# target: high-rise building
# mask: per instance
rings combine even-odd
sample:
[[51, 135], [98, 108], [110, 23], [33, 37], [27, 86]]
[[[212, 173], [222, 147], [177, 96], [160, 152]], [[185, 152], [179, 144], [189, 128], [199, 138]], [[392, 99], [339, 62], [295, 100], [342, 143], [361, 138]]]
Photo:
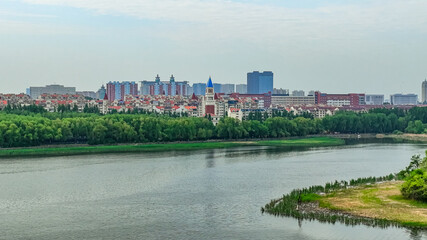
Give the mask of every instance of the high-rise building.
[[154, 81], [142, 81], [141, 83], [140, 94], [143, 95], [154, 95], [177, 96], [185, 96], [189, 95], [188, 90], [189, 86], [188, 81], [175, 81], [175, 78], [172, 74], [169, 80], [170, 81], [162, 81], [160, 80], [160, 76], [157, 74]]
[[200, 95], [205, 95], [206, 87], [206, 83], [194, 83], [193, 86], [193, 92], [194, 94], [199, 96]]
[[273, 90], [273, 94], [280, 95], [289, 95], [289, 89], [281, 89], [283, 88], [278, 89], [274, 88]]
[[106, 89], [103, 84], [100, 89], [97, 91], [96, 96], [97, 99], [104, 99], [106, 93]]
[[235, 92], [235, 85], [233, 84], [222, 84], [221, 91], [221, 93], [227, 94], [231, 94], [231, 93]]
[[302, 90], [295, 90], [292, 92], [292, 96], [305, 96], [305, 92]]
[[378, 94], [366, 94], [365, 99], [366, 105], [383, 105], [384, 101], [384, 95]]
[[247, 84], [237, 84], [236, 87], [236, 92], [242, 94], [246, 94], [247, 92]]
[[424, 82], [423, 80], [422, 87], [422, 103], [425, 104], [427, 103], [427, 80], [426, 78]]
[[418, 100], [418, 96], [415, 94], [392, 94], [394, 95], [390, 95], [390, 103], [393, 105], [416, 105]]
[[222, 91], [222, 84], [216, 83], [214, 85], [213, 83], [214, 91], [217, 93], [221, 93]]
[[261, 73], [259, 71], [255, 71], [253, 72], [247, 73], [247, 90], [248, 94], [254, 94], [273, 93], [273, 72], [269, 71], [265, 71]]
[[127, 81], [123, 82], [113, 81], [115, 82], [111, 82], [107, 83], [107, 96], [109, 101], [119, 100], [123, 100], [125, 95], [131, 95], [135, 96], [138, 95], [138, 86], [135, 82], [131, 82]]
[[76, 88], [74, 87], [64, 87], [63, 85], [59, 85], [53, 84], [55, 85], [48, 85], [44, 87], [31, 87], [27, 89], [27, 95], [28, 95], [33, 99], [37, 99], [40, 95], [45, 94], [76, 94]]

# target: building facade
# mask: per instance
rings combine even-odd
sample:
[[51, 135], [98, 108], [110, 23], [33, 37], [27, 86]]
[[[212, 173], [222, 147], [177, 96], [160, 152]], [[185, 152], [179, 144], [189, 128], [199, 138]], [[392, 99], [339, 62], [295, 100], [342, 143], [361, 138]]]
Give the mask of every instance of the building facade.
[[96, 92], [96, 98], [99, 99], [104, 99], [104, 98], [106, 94], [106, 89], [104, 85], [102, 85], [100, 89]]
[[131, 82], [127, 81], [123, 82], [113, 81], [115, 82], [111, 82], [107, 83], [107, 96], [109, 101], [119, 100], [123, 100], [126, 95], [130, 95], [134, 96], [138, 95], [138, 84], [134, 82]]
[[285, 95], [289, 95], [289, 89], [285, 89], [279, 88], [281, 89], [274, 88], [273, 90], [273, 94]]
[[293, 91], [292, 92], [292, 96], [301, 96], [299, 97], [304, 96], [305, 96], [305, 92], [302, 90], [295, 90]]
[[154, 96], [158, 95], [171, 96], [187, 96], [189, 95], [188, 90], [189, 86], [188, 81], [175, 81], [175, 78], [172, 74], [169, 80], [170, 81], [162, 81], [160, 80], [160, 76], [157, 74], [156, 78], [155, 76], [155, 81], [142, 81], [141, 83], [140, 94], [143, 95], [149, 95]]
[[313, 96], [295, 96], [281, 95], [277, 95], [273, 94], [271, 98], [271, 102], [273, 107], [280, 106], [284, 106], [303, 105], [314, 105], [315, 103], [315, 97]]
[[216, 93], [222, 93], [222, 84], [216, 83], [214, 84], [213, 85], [215, 94]]
[[418, 96], [415, 94], [392, 94], [394, 95], [390, 95], [390, 103], [393, 105], [416, 105], [418, 101]]
[[214, 87], [214, 83], [213, 85], [212, 81], [210, 76], [208, 82], [206, 85], [205, 94], [203, 98], [203, 106], [202, 104], [203, 110], [203, 114], [201, 115], [208, 115], [215, 116], [216, 114], [215, 108], [216, 103], [215, 99], [216, 97]]
[[37, 99], [40, 95], [45, 94], [76, 94], [76, 88], [74, 87], [64, 87], [63, 85], [59, 85], [53, 84], [55, 85], [48, 85], [44, 87], [31, 87], [27, 89], [27, 95], [28, 95], [33, 99]]
[[247, 84], [237, 84], [236, 87], [236, 91], [235, 91], [236, 93], [245, 94], [247, 93]]
[[235, 85], [233, 84], [222, 84], [221, 91], [221, 93], [227, 94], [231, 94], [231, 93], [235, 92]]
[[315, 104], [321, 104], [325, 105], [338, 107], [343, 106], [358, 106], [365, 105], [365, 94], [349, 93], [351, 94], [331, 94], [323, 93], [316, 91], [314, 95], [315, 97]]
[[365, 99], [366, 105], [383, 105], [384, 101], [384, 95], [378, 94], [366, 94]]
[[193, 93], [198, 96], [203, 95], [205, 95], [206, 87], [206, 83], [194, 83], [193, 86]]
[[86, 97], [90, 98], [95, 99], [97, 98], [97, 94], [93, 91], [77, 91], [76, 94], [85, 96]]
[[254, 72], [247, 73], [247, 93], [250, 94], [256, 94], [273, 93], [273, 72], [269, 71], [259, 72], [258, 71], [254, 71]]

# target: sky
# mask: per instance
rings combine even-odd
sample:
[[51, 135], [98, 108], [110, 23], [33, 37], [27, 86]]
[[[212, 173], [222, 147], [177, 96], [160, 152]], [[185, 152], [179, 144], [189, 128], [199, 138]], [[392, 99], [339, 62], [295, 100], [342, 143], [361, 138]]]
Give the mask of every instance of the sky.
[[246, 73], [253, 71], [274, 71], [274, 87], [295, 90], [318, 90], [329, 93], [354, 93], [381, 94], [412, 93], [421, 94], [421, 83], [427, 76], [427, 1], [421, 0], [214, 0], [0, 0], [0, 93], [20, 93], [30, 86], [42, 86], [53, 83], [76, 87], [78, 91], [96, 91], [101, 85], [111, 81], [130, 81], [153, 80], [158, 73], [162, 80], [168, 80], [172, 73], [177, 81], [206, 82], [210, 75], [215, 83], [246, 83]]

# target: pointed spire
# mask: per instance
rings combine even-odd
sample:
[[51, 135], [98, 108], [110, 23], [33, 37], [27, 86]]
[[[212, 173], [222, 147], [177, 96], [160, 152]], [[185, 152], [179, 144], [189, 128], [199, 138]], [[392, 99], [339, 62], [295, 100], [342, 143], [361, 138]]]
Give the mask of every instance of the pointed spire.
[[193, 100], [198, 100], [197, 96], [196, 96], [194, 92], [191, 98]]
[[108, 100], [108, 98], [107, 93], [105, 93], [103, 101], [104, 100]]
[[214, 95], [214, 99], [217, 100], [218, 98], [218, 96], [216, 92]]
[[207, 84], [208, 89], [209, 88], [213, 88], [213, 84], [210, 76]]

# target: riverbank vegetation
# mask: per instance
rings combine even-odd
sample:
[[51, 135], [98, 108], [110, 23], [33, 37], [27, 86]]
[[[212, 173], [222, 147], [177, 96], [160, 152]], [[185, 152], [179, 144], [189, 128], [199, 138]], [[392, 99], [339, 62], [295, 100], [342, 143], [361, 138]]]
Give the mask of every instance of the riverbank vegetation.
[[384, 227], [393, 226], [416, 227], [427, 228], [427, 199], [425, 198], [427, 194], [427, 175], [425, 170], [427, 165], [427, 158], [422, 159], [418, 155], [412, 157], [409, 166], [397, 174], [391, 174], [387, 176], [381, 177], [360, 178], [355, 180], [328, 183], [324, 186], [314, 186], [307, 188], [293, 190], [290, 194], [284, 195], [281, 199], [273, 200], [261, 210], [271, 214], [294, 217], [298, 219], [317, 220], [332, 223], [339, 222], [349, 225], [366, 224], [364, 225]]
[[6, 149], [0, 150], [0, 157], [51, 156], [76, 155], [107, 153], [120, 153], [143, 152], [177, 151], [184, 150], [214, 149], [223, 148], [228, 148], [244, 146], [264, 146], [287, 147], [315, 147], [336, 146], [346, 144], [342, 139], [323, 137], [317, 137], [315, 138], [294, 139], [278, 140], [250, 141], [243, 141], [237, 142], [233, 141], [207, 142], [193, 142], [189, 143], [185, 142], [175, 143], [151, 144], [112, 145], [90, 146], [73, 146], [47, 147], [18, 148]]
[[101, 115], [87, 110], [87, 113], [78, 113], [64, 107], [60, 112], [49, 113], [36, 106], [30, 106], [25, 108], [6, 108], [0, 112], [0, 147], [6, 148], [34, 146], [56, 144], [70, 144], [75, 143], [96, 145], [97, 144], [106, 144], [162, 142], [218, 140], [299, 137], [313, 134], [334, 133], [388, 133], [410, 131], [414, 127], [417, 132], [424, 131], [427, 118], [427, 108], [414, 108], [407, 111], [396, 109], [375, 109], [368, 113], [340, 112], [333, 116], [328, 116], [322, 119], [314, 119], [308, 114], [297, 116], [275, 110], [272, 115], [256, 115], [252, 114], [248, 120], [241, 121], [226, 117], [221, 119], [217, 125], [212, 124], [209, 117], [203, 118], [182, 117], [175, 115], [161, 115], [148, 113], [132, 112], [125, 114], [115, 114]]

